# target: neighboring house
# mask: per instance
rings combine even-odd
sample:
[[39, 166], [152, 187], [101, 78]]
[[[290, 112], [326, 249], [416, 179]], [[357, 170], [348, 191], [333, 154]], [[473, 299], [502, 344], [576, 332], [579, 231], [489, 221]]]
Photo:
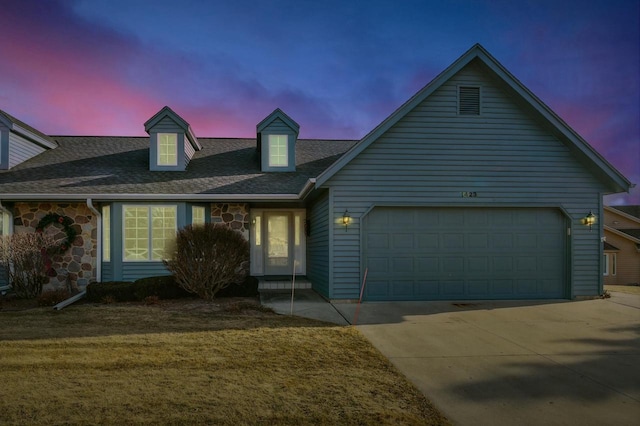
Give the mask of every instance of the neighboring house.
[[587, 297], [602, 294], [602, 226], [584, 226], [584, 218], [591, 212], [602, 218], [602, 195], [630, 190], [630, 183], [478, 44], [473, 47], [360, 141], [298, 140], [299, 125], [278, 109], [257, 125], [256, 139], [197, 138], [187, 122], [166, 106], [144, 124], [149, 137], [110, 137], [46, 136], [4, 113], [0, 115], [3, 170], [0, 174], [0, 201], [13, 232], [32, 232], [49, 211], [70, 217], [80, 234], [70, 250], [55, 260], [54, 286], [69, 281], [80, 288], [92, 281], [127, 280], [167, 273], [161, 262], [165, 247], [179, 228], [190, 223], [221, 222], [244, 233], [251, 246], [251, 274], [260, 277], [290, 276], [293, 271], [308, 278], [315, 290], [329, 299], [357, 299], [366, 275], [365, 300], [530, 299]]
[[604, 206], [604, 239], [603, 248], [604, 252], [603, 265], [604, 285], [626, 285], [631, 284], [640, 285], [640, 206]]

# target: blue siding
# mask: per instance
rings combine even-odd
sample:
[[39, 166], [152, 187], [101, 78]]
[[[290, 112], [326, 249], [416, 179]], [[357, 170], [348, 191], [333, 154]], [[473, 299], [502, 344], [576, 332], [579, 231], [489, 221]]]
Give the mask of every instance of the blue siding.
[[102, 262], [101, 267], [101, 281], [103, 282], [114, 281], [113, 267], [113, 263], [111, 262]]
[[14, 133], [9, 133], [9, 168], [11, 168], [31, 158], [32, 158], [45, 151], [46, 149]]
[[4, 286], [9, 284], [7, 269], [2, 266], [0, 266], [0, 286]]
[[307, 214], [310, 226], [310, 234], [307, 238], [307, 276], [313, 285], [313, 289], [326, 297], [330, 297], [329, 292], [329, 200], [328, 193], [325, 193], [310, 207]]
[[[600, 236], [598, 231], [591, 232], [579, 222], [590, 210], [601, 211], [601, 193], [607, 190], [555, 135], [552, 129], [545, 128], [528, 107], [516, 101], [514, 95], [495, 80], [485, 75], [481, 66], [472, 62], [439, 88], [325, 183], [324, 187], [332, 188], [333, 204], [330, 208], [335, 222], [332, 282], [332, 298], [357, 298], [361, 276], [361, 240], [360, 217], [376, 205], [399, 206], [450, 206], [555, 207], [564, 209], [571, 217], [570, 260], [571, 297], [597, 295], [601, 290], [600, 257]], [[457, 111], [457, 85], [476, 85], [482, 87], [482, 116], [458, 116]], [[352, 214], [353, 222], [345, 234], [336, 220], [346, 208]], [[477, 198], [462, 198], [464, 191], [477, 192]]]
[[124, 281], [134, 281], [141, 278], [164, 275], [170, 275], [170, 273], [161, 262], [124, 262], [123, 267], [122, 278], [118, 279]]

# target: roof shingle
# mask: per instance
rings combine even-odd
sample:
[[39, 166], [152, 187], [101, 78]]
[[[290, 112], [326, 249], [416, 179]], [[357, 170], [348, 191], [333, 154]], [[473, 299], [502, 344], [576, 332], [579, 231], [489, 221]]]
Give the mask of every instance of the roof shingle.
[[183, 195], [204, 194], [218, 195], [241, 194], [253, 195], [274, 194], [297, 194], [302, 190], [309, 178], [315, 178], [356, 142], [349, 140], [320, 140], [298, 139], [296, 146], [296, 172], [262, 172], [259, 165], [255, 139], [236, 139], [198, 138], [204, 149], [195, 153], [186, 171], [149, 171], [149, 137], [119, 137], [53, 136], [59, 146], [55, 149], [49, 150], [7, 171], [0, 172], [0, 198], [5, 194], [56, 194], [60, 195], [93, 194], [97, 197], [101, 194]]

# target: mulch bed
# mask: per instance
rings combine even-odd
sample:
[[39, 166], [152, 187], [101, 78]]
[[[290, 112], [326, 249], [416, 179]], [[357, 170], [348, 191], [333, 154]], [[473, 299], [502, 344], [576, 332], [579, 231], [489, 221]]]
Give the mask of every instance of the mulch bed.
[[[185, 311], [209, 313], [231, 313], [254, 314], [258, 315], [273, 312], [268, 308], [264, 307], [260, 303], [259, 297], [224, 297], [209, 301], [194, 297], [188, 298], [165, 300], [160, 300], [156, 303], [134, 302], [119, 302], [111, 303], [111, 305], [122, 306], [145, 306], [171, 311]], [[13, 297], [0, 296], [0, 312], [8, 312], [23, 311], [35, 309], [53, 309], [49, 306], [38, 306], [37, 300], [18, 299]], [[97, 303], [93, 303], [82, 299], [71, 306], [86, 305], [100, 306], [105, 304]]]

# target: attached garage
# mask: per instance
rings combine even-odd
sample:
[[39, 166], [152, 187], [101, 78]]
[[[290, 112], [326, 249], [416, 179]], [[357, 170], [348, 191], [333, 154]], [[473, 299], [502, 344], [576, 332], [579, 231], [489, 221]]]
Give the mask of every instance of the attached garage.
[[553, 208], [395, 207], [376, 207], [365, 216], [363, 222], [363, 266], [367, 269], [366, 300], [462, 300], [485, 299], [544, 299], [569, 297], [567, 273], [567, 220], [561, 211]]

